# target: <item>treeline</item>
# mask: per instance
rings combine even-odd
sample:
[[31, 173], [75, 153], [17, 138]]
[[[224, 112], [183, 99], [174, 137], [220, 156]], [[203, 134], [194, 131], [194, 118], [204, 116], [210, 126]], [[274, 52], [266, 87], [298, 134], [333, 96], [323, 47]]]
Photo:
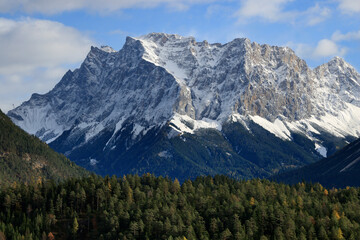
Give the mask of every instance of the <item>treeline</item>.
[[360, 239], [360, 192], [358, 188], [334, 189], [325, 189], [319, 184], [309, 184], [301, 183], [291, 186], [258, 179], [243, 181], [237, 181], [226, 176], [200, 177], [193, 181], [189, 180], [180, 185], [179, 181], [147, 174], [143, 176], [130, 175], [120, 178], [114, 177], [102, 177], [95, 175], [80, 179], [70, 179], [60, 183], [49, 181], [32, 184], [16, 184], [0, 190], [0, 239], [63, 239], [192, 239], [222, 239], [259, 239], [263, 240], [298, 239]]

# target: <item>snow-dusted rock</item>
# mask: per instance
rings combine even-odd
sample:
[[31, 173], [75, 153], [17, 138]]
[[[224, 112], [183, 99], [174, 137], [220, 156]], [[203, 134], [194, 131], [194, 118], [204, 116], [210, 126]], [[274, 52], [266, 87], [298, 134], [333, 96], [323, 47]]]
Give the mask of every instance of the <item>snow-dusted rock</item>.
[[131, 138], [127, 142], [127, 149], [137, 142], [151, 129], [159, 129], [167, 124], [174, 129], [169, 136], [174, 137], [185, 132], [193, 133], [202, 128], [221, 129], [225, 122], [241, 122], [249, 131], [248, 122], [254, 122], [282, 139], [292, 141], [291, 132], [302, 133], [314, 142], [321, 153], [327, 153], [318, 134], [324, 131], [331, 135], [343, 138], [349, 136], [360, 137], [360, 75], [350, 65], [340, 58], [335, 58], [329, 62], [313, 70], [289, 48], [265, 45], [260, 45], [247, 39], [236, 39], [226, 44], [196, 42], [194, 38], [162, 33], [152, 33], [138, 38], [127, 37], [124, 47], [119, 51], [114, 51], [111, 47], [105, 46], [100, 49], [93, 47], [79, 69], [68, 71], [57, 85], [45, 95], [33, 94], [31, 99], [8, 113], [12, 120], [23, 129], [50, 143], [66, 135], [68, 147], [65, 153], [69, 154], [75, 149], [85, 144], [105, 131], [111, 133], [106, 138], [104, 150], [116, 148], [116, 134], [130, 127]]

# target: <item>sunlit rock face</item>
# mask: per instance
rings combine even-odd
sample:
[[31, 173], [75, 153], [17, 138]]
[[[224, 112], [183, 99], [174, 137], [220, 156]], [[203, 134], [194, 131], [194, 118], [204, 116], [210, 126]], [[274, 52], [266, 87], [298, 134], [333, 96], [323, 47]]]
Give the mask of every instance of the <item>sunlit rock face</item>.
[[[106, 155], [111, 163], [111, 152], [121, 148], [123, 152], [127, 152], [148, 135], [165, 131], [168, 138], [179, 137], [183, 134], [197, 134], [200, 129], [211, 129], [222, 132], [224, 124], [239, 123], [250, 133], [252, 124], [258, 125], [282, 140], [293, 141], [293, 133], [301, 134], [314, 143], [314, 148], [326, 156], [327, 140], [321, 137], [322, 133], [341, 139], [360, 137], [360, 76], [355, 69], [342, 59], [337, 57], [315, 69], [309, 68], [304, 60], [300, 59], [290, 48], [265, 45], [260, 45], [245, 38], [237, 39], [225, 44], [198, 42], [192, 37], [185, 37], [172, 34], [152, 33], [138, 38], [127, 37], [126, 42], [119, 52], [107, 46], [100, 48], [93, 47], [80, 67], [73, 71], [68, 71], [57, 85], [49, 92], [43, 95], [33, 94], [29, 100], [8, 113], [12, 120], [26, 131], [39, 137], [75, 160], [92, 161], [91, 166], [101, 165], [101, 159], [95, 159], [94, 156]], [[86, 148], [86, 154], [79, 154], [80, 149]], [[169, 152], [168, 156], [175, 156], [165, 148], [161, 150]], [[96, 149], [92, 144], [96, 142]]]

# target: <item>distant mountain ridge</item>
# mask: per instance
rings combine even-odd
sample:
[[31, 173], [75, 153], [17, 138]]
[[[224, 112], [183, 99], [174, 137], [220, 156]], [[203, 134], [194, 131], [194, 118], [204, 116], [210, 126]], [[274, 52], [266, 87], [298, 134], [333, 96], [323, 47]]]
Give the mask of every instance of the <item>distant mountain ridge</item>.
[[[290, 48], [256, 44], [248, 39], [236, 39], [226, 44], [210, 44], [206, 41], [196, 42], [194, 38], [162, 33], [153, 33], [137, 38], [127, 37], [124, 47], [118, 52], [108, 47], [99, 48], [93, 47], [79, 69], [68, 71], [54, 89], [45, 95], [34, 94], [31, 99], [8, 113], [14, 122], [27, 131], [38, 136], [56, 149], [82, 165], [101, 173], [139, 173], [147, 171], [163, 174], [189, 176], [204, 174], [222, 173], [246, 177], [257, 176], [267, 176], [280, 169], [296, 167], [312, 162], [344, 145], [360, 136], [360, 75], [341, 58], [336, 58], [312, 71]], [[268, 157], [261, 149], [268, 149], [273, 152]], [[289, 145], [290, 152], [278, 145]], [[217, 140], [209, 139], [215, 133]], [[192, 154], [186, 152], [190, 147]], [[196, 145], [189, 147], [188, 142]]]
[[343, 188], [349, 186], [353, 186], [360, 187], [360, 138], [337, 152], [333, 155], [318, 162], [309, 165], [302, 168], [283, 173], [274, 177], [275, 180], [282, 182], [293, 184], [303, 181], [311, 182], [315, 183], [318, 182], [327, 187], [332, 188], [330, 187]]
[[88, 172], [71, 161], [64, 156], [57, 153], [36, 137], [31, 136], [18, 127], [0, 110], [0, 186], [6, 184], [12, 184], [15, 182], [32, 182], [42, 181], [46, 179], [61, 180], [71, 177], [79, 177], [88, 175]]

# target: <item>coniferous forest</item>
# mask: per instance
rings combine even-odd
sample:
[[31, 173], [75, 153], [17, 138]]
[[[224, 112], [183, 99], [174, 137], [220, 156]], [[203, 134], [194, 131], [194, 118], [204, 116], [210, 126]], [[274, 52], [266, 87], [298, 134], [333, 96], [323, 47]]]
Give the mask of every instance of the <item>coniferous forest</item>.
[[20, 182], [35, 182], [40, 179], [53, 179], [56, 181], [60, 181], [67, 178], [76, 176], [80, 177], [89, 174], [89, 172], [75, 164], [63, 155], [58, 153], [53, 150], [46, 144], [36, 137], [27, 133], [16, 125], [0, 110], [0, 186], [8, 184], [15, 181]]
[[92, 175], [84, 178], [73, 178], [57, 183], [50, 180], [36, 183], [14, 184], [0, 189], [0, 239], [183, 239], [259, 239], [263, 240], [298, 239], [360, 239], [360, 192], [358, 188], [326, 189], [319, 184], [300, 183], [292, 186], [259, 179], [238, 181], [225, 176], [199, 177], [192, 181], [188, 180], [181, 184], [176, 180], [147, 174], [142, 176], [128, 175], [121, 178]]

